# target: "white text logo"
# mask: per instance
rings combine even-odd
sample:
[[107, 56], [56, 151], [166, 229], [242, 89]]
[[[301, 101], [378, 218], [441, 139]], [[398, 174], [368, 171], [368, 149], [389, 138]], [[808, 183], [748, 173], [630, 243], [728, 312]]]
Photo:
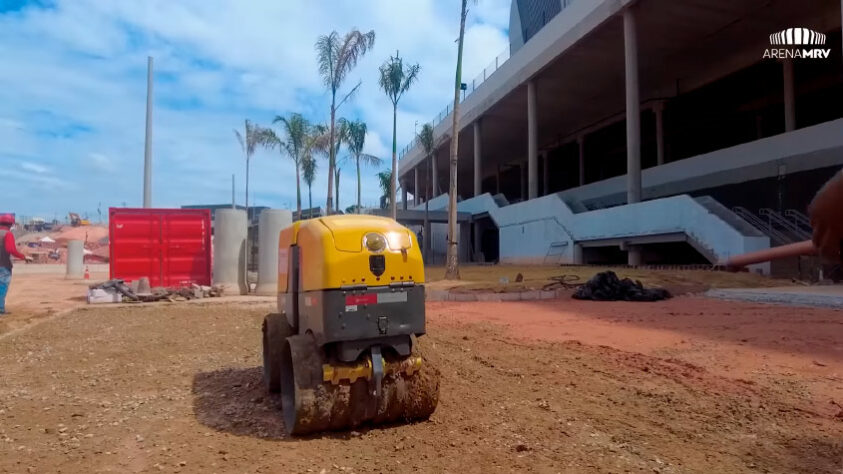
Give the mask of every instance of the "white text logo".
[[782, 46], [777, 48], [772, 48], [766, 49], [762, 57], [765, 58], [782, 59], [803, 58], [828, 58], [831, 50], [823, 48], [801, 48], [795, 46], [821, 45], [825, 45], [826, 41], [826, 35], [807, 28], [789, 28], [778, 32], [774, 33], [769, 36], [769, 41], [772, 46]]

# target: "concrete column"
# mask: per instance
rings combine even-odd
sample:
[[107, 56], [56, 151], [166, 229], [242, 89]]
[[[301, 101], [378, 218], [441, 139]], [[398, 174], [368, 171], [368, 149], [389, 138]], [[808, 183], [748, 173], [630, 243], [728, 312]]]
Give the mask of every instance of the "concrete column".
[[549, 194], [549, 152], [545, 151], [542, 156], [543, 170], [543, 188], [542, 186], [543, 193], [541, 194], [545, 195]]
[[528, 196], [529, 200], [538, 197], [538, 175], [537, 152], [537, 116], [536, 93], [535, 81], [528, 81], [527, 86], [528, 124]]
[[[475, 221], [472, 225], [474, 233], [474, 240], [473, 238], [474, 246], [473, 253], [471, 257], [471, 261], [480, 261], [479, 256], [482, 250], [481, 248], [482, 242], [480, 231], [480, 225]], [[476, 256], [479, 258], [475, 259], [475, 257]]]
[[[625, 69], [626, 111], [627, 159], [627, 178], [628, 182], [627, 197], [628, 204], [637, 203], [641, 198], [641, 168], [640, 145], [640, 109], [638, 71], [638, 60], [636, 22], [632, 6], [624, 10], [623, 18], [624, 23]], [[630, 248], [628, 252], [628, 265], [640, 265], [641, 261], [640, 248]]]
[[578, 150], [579, 170], [579, 185], [582, 186], [585, 184], [585, 171], [584, 148], [584, 144], [585, 136], [581, 135], [582, 136], [577, 137]]
[[572, 256], [572, 263], [576, 265], [584, 265], [583, 254], [583, 249], [581, 245], [574, 243], [573, 247]]
[[656, 129], [656, 141], [657, 161], [657, 165], [664, 165], [664, 139], [663, 120], [664, 102], [659, 100], [654, 106]]
[[784, 90], [784, 105], [785, 127], [786, 132], [792, 131], [796, 129], [795, 120], [795, 106], [794, 83], [794, 79], [793, 60], [785, 59], [782, 64], [783, 66]]
[[527, 171], [527, 163], [522, 161], [519, 165], [520, 175], [520, 197], [522, 201], [527, 199], [527, 188], [528, 184]]
[[481, 125], [479, 119], [473, 123], [474, 141], [474, 168], [473, 172], [474, 190], [474, 196], [480, 195], [482, 186], [481, 177], [481, 158], [482, 154], [481, 143]]
[[500, 194], [501, 191], [500, 186], [500, 181], [501, 167], [502, 166], [498, 165], [496, 171], [496, 194]]
[[437, 157], [437, 153], [435, 150], [431, 157], [432, 163], [431, 169], [432, 189], [432, 194], [431, 198], [437, 197], [439, 192], [438, 185], [438, 176]]
[[83, 262], [84, 258], [84, 248], [83, 241], [79, 240], [72, 240], [67, 242], [67, 249], [66, 278], [71, 279], [82, 279], [84, 276], [84, 266]]
[[247, 294], [245, 263], [247, 243], [247, 216], [245, 210], [235, 209], [219, 209], [215, 212], [214, 225], [213, 256], [213, 284], [222, 286], [226, 294]]
[[418, 206], [421, 202], [421, 198], [422, 194], [420, 191], [419, 174], [418, 170], [418, 166], [413, 169], [414, 179], [414, 193], [413, 191], [414, 199], [414, 206]]
[[281, 230], [292, 225], [292, 212], [288, 210], [272, 209], [264, 209], [259, 216], [258, 247], [258, 279], [255, 291], [258, 295], [272, 296], [277, 294], [278, 261], [279, 239]]
[[402, 189], [402, 208], [403, 210], [407, 210], [408, 206], [408, 193], [406, 183], [402, 183], [401, 187]]

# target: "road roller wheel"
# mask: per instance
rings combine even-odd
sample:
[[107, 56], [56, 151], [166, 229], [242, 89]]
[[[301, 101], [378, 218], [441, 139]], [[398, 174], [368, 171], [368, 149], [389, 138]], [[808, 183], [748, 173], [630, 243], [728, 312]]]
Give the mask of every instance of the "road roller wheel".
[[358, 379], [353, 382], [332, 383], [323, 381], [323, 364], [329, 363], [309, 333], [288, 337], [282, 353], [281, 374], [282, 406], [286, 432], [293, 435], [300, 435], [317, 432], [351, 429], [365, 423], [377, 424], [428, 419], [437, 406], [439, 389], [439, 371], [423, 358], [422, 368], [411, 375], [404, 373], [390, 374], [383, 377], [380, 395], [376, 397], [367, 379]]
[[271, 313], [264, 317], [262, 329], [263, 341], [262, 345], [263, 351], [263, 361], [264, 381], [268, 391], [271, 393], [277, 393], [281, 391], [281, 374], [282, 352], [287, 339], [293, 332], [284, 314], [276, 313]]

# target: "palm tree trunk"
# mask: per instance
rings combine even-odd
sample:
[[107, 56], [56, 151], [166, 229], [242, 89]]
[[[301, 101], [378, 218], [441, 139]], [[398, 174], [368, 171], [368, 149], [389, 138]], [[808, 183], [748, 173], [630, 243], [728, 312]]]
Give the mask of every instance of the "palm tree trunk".
[[461, 87], [461, 70], [466, 14], [467, 0], [462, 0], [462, 5], [460, 29], [455, 84], [450, 157], [450, 173], [448, 221], [448, 246], [447, 250], [445, 279], [452, 280], [460, 278], [458, 256], [458, 245], [456, 220], [457, 214], [457, 175], [458, 153], [458, 134], [459, 98]]
[[309, 208], [309, 213], [308, 218], [312, 218], [313, 213], [312, 198], [312, 185], [308, 183], [308, 188]]
[[298, 163], [296, 163], [296, 193], [297, 215], [297, 219], [301, 221], [301, 211], [302, 213], [301, 204], [301, 200], [300, 177], [300, 168]]
[[332, 99], [330, 123], [329, 146], [329, 158], [328, 181], [328, 186], [326, 204], [326, 214], [331, 214], [333, 202], [333, 183], [335, 160], [334, 137], [335, 139], [335, 100], [336, 92], [332, 90]]
[[394, 103], [393, 112], [393, 132], [392, 155], [392, 173], [390, 187], [390, 201], [391, 215], [392, 219], [397, 219], [397, 169], [397, 121], [397, 103]]
[[360, 162], [360, 158], [358, 155], [356, 158], [357, 188], [357, 206], [356, 213], [361, 213], [361, 179]]

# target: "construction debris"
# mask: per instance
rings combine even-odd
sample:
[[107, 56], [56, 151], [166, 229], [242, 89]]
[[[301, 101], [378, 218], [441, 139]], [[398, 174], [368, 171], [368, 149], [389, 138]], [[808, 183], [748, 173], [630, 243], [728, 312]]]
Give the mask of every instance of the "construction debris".
[[579, 287], [573, 295], [575, 299], [602, 301], [657, 301], [671, 298], [671, 294], [666, 289], [658, 288], [645, 289], [640, 281], [634, 281], [627, 278], [619, 279], [613, 271], [605, 271], [597, 274], [583, 285]]
[[114, 279], [88, 287], [88, 303], [133, 302], [152, 302], [165, 300], [172, 302], [222, 296], [223, 289], [220, 285], [209, 286], [193, 284], [178, 288], [153, 288], [148, 292], [141, 293], [133, 289], [134, 285], [130, 285], [119, 279]]

